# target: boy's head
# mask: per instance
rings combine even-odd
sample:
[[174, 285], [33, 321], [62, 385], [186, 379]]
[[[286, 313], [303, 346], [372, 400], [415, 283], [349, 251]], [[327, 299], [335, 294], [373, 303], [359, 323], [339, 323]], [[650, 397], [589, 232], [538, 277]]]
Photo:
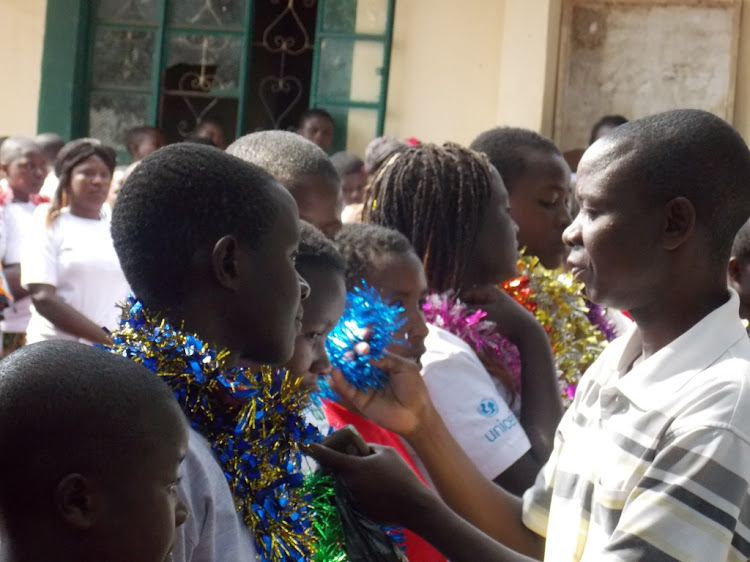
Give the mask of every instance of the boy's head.
[[39, 134], [35, 137], [34, 142], [39, 146], [46, 161], [49, 169], [53, 168], [58, 154], [64, 145], [65, 144], [61, 136], [56, 133], [48, 132]]
[[30, 195], [38, 194], [42, 187], [48, 171], [47, 162], [40, 147], [31, 139], [24, 137], [8, 137], [0, 147], [0, 169], [4, 174], [13, 193], [16, 201], [27, 202]]
[[353, 153], [342, 151], [331, 156], [331, 160], [341, 179], [342, 185], [343, 201], [345, 205], [358, 204], [363, 202], [365, 197], [365, 190], [367, 182], [367, 176], [364, 166], [364, 162], [357, 156]]
[[301, 115], [296, 132], [300, 135], [314, 143], [326, 152], [330, 149], [334, 135], [334, 122], [332, 116], [325, 110], [318, 108], [312, 108], [307, 110]]
[[581, 211], [563, 236], [571, 251], [568, 261], [574, 275], [586, 285], [587, 296], [594, 302], [630, 311], [635, 317], [638, 311], [658, 306], [677, 293], [694, 295], [723, 283], [734, 236], [750, 214], [750, 152], [740, 135], [721, 119], [706, 112], [695, 110], [676, 110], [655, 115], [622, 125], [592, 145], [582, 157], [575, 189]]
[[125, 144], [131, 157], [134, 162], [141, 160], [166, 144], [165, 138], [163, 132], [156, 127], [143, 125], [131, 128], [126, 134]]
[[397, 335], [403, 342], [392, 346], [389, 351], [418, 362], [425, 350], [424, 341], [427, 335], [427, 329], [422, 308], [428, 289], [422, 264], [407, 238], [398, 232], [381, 226], [357, 223], [344, 225], [335, 242], [346, 262], [346, 288], [350, 290], [364, 282], [378, 291], [383, 298], [400, 305], [405, 309], [406, 323]]
[[80, 343], [61, 341], [48, 341], [21, 348], [0, 363], [0, 448], [4, 452], [0, 469], [0, 522], [2, 539], [19, 560], [98, 560], [163, 562], [171, 549], [176, 529], [189, 515], [176, 490], [179, 465], [187, 450], [188, 436], [186, 422], [170, 390], [156, 375], [132, 361]]
[[516, 275], [518, 254], [516, 235], [517, 228], [508, 211], [508, 194], [499, 175], [483, 155], [454, 144], [447, 144], [442, 147], [426, 144], [410, 148], [390, 159], [371, 184], [364, 210], [364, 221], [396, 229], [407, 237], [422, 260], [430, 288], [440, 292], [451, 289], [457, 290], [475, 285], [496, 284]]
[[239, 138], [226, 149], [228, 153], [265, 169], [287, 188], [294, 198], [299, 209], [300, 217], [313, 225], [329, 237], [333, 237], [341, 226], [342, 196], [340, 178], [330, 159], [317, 145], [291, 132], [273, 130], [254, 133]]
[[478, 136], [470, 145], [473, 150], [484, 153], [500, 174], [510, 196], [511, 215], [519, 227], [518, 242], [530, 254], [538, 257], [544, 266], [551, 269], [557, 268], [563, 263], [566, 253], [561, 234], [571, 221], [568, 204], [570, 196], [570, 169], [556, 145], [549, 139], [529, 130], [509, 127], [500, 127], [486, 131]]
[[193, 134], [193, 137], [209, 139], [213, 144], [213, 145], [221, 150], [225, 150], [228, 144], [227, 137], [223, 125], [217, 120], [209, 118], [207, 119], [203, 119], [197, 126]]
[[301, 331], [295, 341], [293, 357], [285, 364], [293, 376], [301, 378], [303, 387], [313, 390], [318, 389], [318, 377], [330, 373], [332, 369], [325, 346], [326, 338], [338, 322], [344, 310], [346, 299], [345, 274], [345, 261], [331, 241], [318, 230], [308, 223], [301, 221], [300, 230], [300, 242], [296, 262], [298, 271], [310, 286], [310, 296], [305, 300]]
[[728, 282], [731, 287], [736, 290], [740, 298], [740, 317], [746, 319], [750, 319], [750, 221], [747, 221], [739, 230], [733, 242], [728, 269]]
[[620, 115], [606, 115], [599, 119], [593, 126], [590, 134], [589, 145], [593, 144], [594, 142], [614, 129], [628, 122], [628, 119]]
[[294, 265], [299, 236], [298, 215], [294, 199], [265, 171], [214, 148], [190, 143], [178, 143], [163, 148], [142, 161], [123, 185], [112, 215], [112, 238], [124, 273], [134, 292], [151, 311], [162, 314], [177, 326], [184, 320], [186, 329], [198, 333], [209, 342], [257, 363], [283, 364], [291, 355], [301, 313], [300, 298], [307, 288], [297, 275]]
[[382, 136], [374, 139], [366, 146], [364, 158], [365, 170], [370, 179], [374, 178], [381, 167], [395, 154], [403, 152], [411, 146], [405, 141], [394, 137], [386, 136]]

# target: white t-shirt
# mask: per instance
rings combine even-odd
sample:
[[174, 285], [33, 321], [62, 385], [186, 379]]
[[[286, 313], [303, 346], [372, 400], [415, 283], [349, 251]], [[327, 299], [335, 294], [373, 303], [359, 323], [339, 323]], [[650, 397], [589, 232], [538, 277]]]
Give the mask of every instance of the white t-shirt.
[[[439, 327], [428, 325], [429, 333], [425, 341], [426, 351], [421, 360], [423, 377], [432, 401], [452, 435], [485, 477], [493, 479], [500, 475], [530, 449], [530, 443], [522, 427], [500, 394], [492, 379], [471, 347], [459, 338]], [[412, 455], [423, 476], [429, 473], [416, 455]]]
[[[120, 314], [118, 303], [123, 302], [129, 293], [129, 287], [121, 268], [111, 239], [109, 215], [103, 214], [99, 221], [73, 216], [66, 207], [48, 228], [45, 223], [46, 209], [41, 206], [34, 217], [33, 232], [28, 245], [24, 245], [21, 274], [22, 284], [46, 284], [55, 286], [59, 297], [99, 326], [114, 329], [117, 325]], [[32, 305], [27, 334], [28, 343], [50, 339], [78, 339], [72, 335], [62, 331], [38, 313]]]
[[185, 523], [176, 530], [175, 544], [172, 553], [172, 562], [181, 562], [256, 561], [256, 556], [253, 536], [236, 511], [232, 494], [222, 470], [208, 444], [204, 438], [194, 430], [190, 428], [187, 454], [180, 468], [181, 479], [177, 491], [191, 513]]
[[[325, 437], [329, 435], [333, 429], [329, 423], [321, 406], [314, 402], [310, 402], [303, 412], [305, 422], [316, 427], [322, 436]], [[317, 470], [318, 466], [317, 462], [311, 457], [304, 455], [302, 458], [301, 467], [303, 474], [307, 475]]]
[[59, 180], [54, 171], [50, 171], [46, 177], [42, 187], [40, 191], [40, 195], [47, 197], [51, 200], [54, 196], [56, 191], [59, 184]]
[[[11, 202], [4, 206], [4, 215], [6, 239], [5, 249], [2, 260], [4, 265], [20, 264], [23, 245], [27, 243], [32, 234], [34, 221], [33, 216], [38, 205], [30, 202]], [[12, 306], [3, 311], [4, 319], [0, 324], [0, 328], [3, 332], [22, 333], [26, 331], [31, 315], [31, 297], [25, 297], [14, 302]]]

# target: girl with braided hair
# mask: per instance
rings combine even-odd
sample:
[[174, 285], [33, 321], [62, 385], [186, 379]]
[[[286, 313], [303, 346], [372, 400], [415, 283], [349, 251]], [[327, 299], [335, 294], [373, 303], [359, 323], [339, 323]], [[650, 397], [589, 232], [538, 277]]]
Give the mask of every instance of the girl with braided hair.
[[[484, 156], [455, 144], [427, 145], [416, 146], [392, 157], [373, 179], [365, 206], [364, 221], [396, 229], [410, 240], [424, 266], [428, 285], [433, 293], [425, 306], [431, 331], [425, 340], [426, 352], [422, 358], [423, 373], [430, 395], [453, 435], [484, 474], [507, 489], [519, 493], [531, 485], [550, 452], [554, 431], [562, 412], [551, 350], [543, 327], [497, 285], [515, 276], [517, 257], [516, 225], [510, 216], [508, 194], [499, 175]], [[446, 354], [444, 350], [458, 339], [468, 351], [482, 360], [486, 370], [470, 379], [462, 369], [465, 365]], [[529, 441], [512, 460], [506, 456], [511, 447], [505, 442], [516, 419], [512, 414], [501, 419], [497, 416], [508, 405], [514, 408]]]

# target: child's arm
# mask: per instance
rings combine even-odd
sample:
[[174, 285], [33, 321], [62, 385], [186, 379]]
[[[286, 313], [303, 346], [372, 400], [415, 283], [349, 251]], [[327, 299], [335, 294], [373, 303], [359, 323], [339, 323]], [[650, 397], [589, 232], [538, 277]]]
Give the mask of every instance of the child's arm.
[[456, 562], [507, 561], [528, 561], [533, 559], [520, 554], [495, 541], [456, 514], [429, 489], [421, 483], [394, 449], [372, 445], [374, 453], [366, 457], [346, 455], [318, 445], [313, 445], [310, 452], [320, 464], [337, 472], [357, 498], [359, 507], [369, 516], [384, 523], [403, 525], [421, 536], [438, 549], [448, 558]]
[[549, 457], [552, 450], [555, 432], [563, 413], [557, 380], [554, 359], [546, 332], [534, 316], [503, 291], [493, 286], [485, 286], [462, 292], [460, 296], [468, 304], [477, 306], [487, 313], [487, 318], [497, 324], [497, 329], [519, 348], [521, 363], [521, 410], [520, 421], [531, 443], [531, 450], [497, 479], [497, 483], [512, 490], [524, 490], [532, 485], [536, 475]]
[[86, 339], [91, 342], [106, 345], [112, 343], [108, 334], [101, 328], [84, 315], [63, 301], [56, 293], [56, 287], [46, 284], [28, 284], [34, 306], [38, 313], [48, 320], [56, 327], [77, 337]]
[[14, 264], [4, 265], [3, 268], [7, 281], [13, 297], [15, 300], [19, 300], [29, 295], [28, 291], [21, 285], [21, 273], [20, 264]]
[[541, 559], [544, 549], [544, 539], [530, 530], [523, 524], [521, 515], [522, 505], [520, 498], [508, 493], [483, 476], [451, 435], [431, 401], [418, 367], [412, 362], [390, 354], [376, 364], [390, 375], [389, 385], [379, 393], [363, 393], [348, 385], [340, 373], [334, 371], [332, 385], [338, 394], [355, 406], [357, 410], [380, 425], [403, 436], [415, 450], [426, 467], [432, 480], [443, 499], [457, 512], [490, 536], [517, 551]]

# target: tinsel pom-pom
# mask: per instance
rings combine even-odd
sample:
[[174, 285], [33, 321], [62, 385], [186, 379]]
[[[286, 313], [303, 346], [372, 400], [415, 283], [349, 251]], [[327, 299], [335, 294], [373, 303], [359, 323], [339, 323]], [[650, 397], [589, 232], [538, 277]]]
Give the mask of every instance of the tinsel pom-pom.
[[305, 423], [302, 412], [307, 403], [307, 395], [299, 389], [300, 381], [287, 372], [265, 367], [255, 372], [227, 365], [228, 352], [214, 350], [197, 335], [186, 333], [149, 314], [140, 301], [131, 296], [124, 306], [119, 328], [113, 332], [111, 351], [142, 364], [160, 376], [171, 389], [193, 428], [206, 438], [217, 457], [232, 491], [237, 509], [248, 528], [254, 532], [257, 550], [261, 561], [301, 561], [311, 559], [313, 540], [313, 515], [308, 498], [302, 490], [301, 446], [319, 440], [319, 434], [314, 427]]
[[423, 307], [426, 321], [431, 324], [444, 329], [461, 339], [479, 353], [483, 351], [482, 357], [492, 356], [510, 375], [512, 387], [508, 390], [520, 392], [521, 363], [518, 348], [511, 342], [497, 331], [495, 323], [486, 319], [487, 314], [480, 309], [472, 310], [456, 296], [454, 292], [449, 291], [442, 294], [434, 293], [428, 296]]
[[[342, 373], [347, 381], [354, 387], [362, 391], [379, 390], [385, 386], [388, 376], [385, 372], [371, 364], [371, 360], [377, 360], [383, 357], [387, 348], [398, 341], [396, 335], [398, 331], [405, 323], [403, 307], [387, 303], [376, 290], [363, 282], [361, 286], [357, 286], [347, 294], [345, 311], [337, 325], [328, 336], [326, 346], [332, 365]], [[325, 381], [321, 381], [321, 394], [326, 397], [326, 392], [331, 392]]]

